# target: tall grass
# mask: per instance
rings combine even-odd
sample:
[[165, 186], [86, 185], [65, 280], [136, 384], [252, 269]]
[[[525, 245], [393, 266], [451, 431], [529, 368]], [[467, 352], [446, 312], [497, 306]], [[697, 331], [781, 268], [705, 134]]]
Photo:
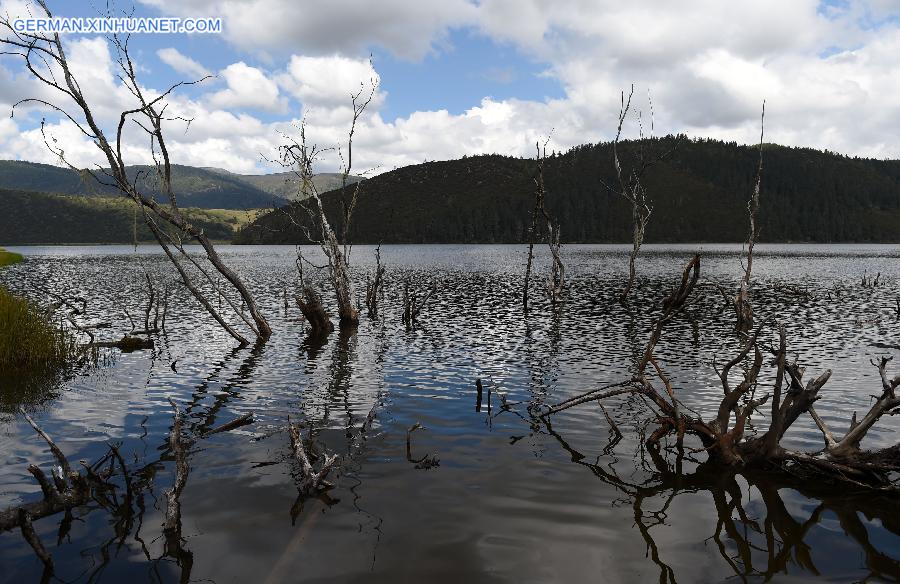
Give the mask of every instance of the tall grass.
[[55, 374], [67, 370], [77, 358], [78, 348], [72, 335], [58, 323], [54, 322], [53, 316], [47, 311], [19, 297], [0, 287], [0, 376], [21, 375], [35, 373]]
[[12, 252], [9, 252], [2, 248], [0, 248], [0, 267], [2, 267], [17, 263], [23, 261], [23, 256], [20, 254]]

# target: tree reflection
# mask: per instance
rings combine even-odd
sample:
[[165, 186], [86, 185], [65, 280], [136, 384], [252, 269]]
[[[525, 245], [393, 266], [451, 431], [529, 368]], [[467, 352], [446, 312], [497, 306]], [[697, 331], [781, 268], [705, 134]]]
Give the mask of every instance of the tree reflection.
[[[545, 430], [571, 457], [572, 462], [587, 468], [599, 479], [622, 493], [621, 503], [632, 505], [635, 523], [647, 547], [647, 556], [659, 567], [659, 583], [678, 582], [676, 571], [662, 558], [665, 554], [654, 538], [654, 529], [661, 526], [680, 527], [671, 523], [667, 513], [682, 494], [705, 494], [715, 508], [716, 522], [707, 541], [713, 541], [720, 555], [740, 581], [777, 579], [781, 575], [793, 574], [797, 568], [817, 577], [821, 573], [813, 558], [812, 530], [828, 512], [836, 517], [844, 534], [859, 546], [863, 554], [866, 573], [860, 581], [877, 580], [900, 581], [900, 560], [890, 555], [891, 549], [879, 548], [870, 536], [860, 514], [870, 521], [877, 520], [892, 534], [900, 536], [900, 513], [894, 500], [869, 494], [848, 494], [845, 489], [824, 483], [816, 484], [798, 477], [794, 479], [761, 470], [727, 471], [720, 466], [704, 462], [700, 463], [680, 453], [672, 464], [657, 450], [650, 448], [643, 451], [652, 472], [641, 482], [623, 479], [617, 473], [612, 463], [589, 462], [584, 454], [575, 449], [554, 429], [549, 421], [545, 421]], [[790, 512], [782, 494], [782, 490], [792, 489], [818, 504], [808, 515], [798, 518]], [[761, 519], [754, 518], [747, 508], [758, 500], [762, 504]], [[751, 496], [751, 490], [756, 490], [758, 497]], [[745, 494], [742, 482], [749, 487]], [[685, 466], [694, 468], [686, 473]]]

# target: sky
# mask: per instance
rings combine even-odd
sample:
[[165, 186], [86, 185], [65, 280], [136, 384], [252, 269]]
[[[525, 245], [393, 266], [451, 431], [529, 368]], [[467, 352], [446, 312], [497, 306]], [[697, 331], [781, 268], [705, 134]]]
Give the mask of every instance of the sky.
[[[831, 150], [853, 156], [900, 159], [900, 0], [638, 0], [633, 2], [589, 0], [140, 0], [111, 6], [116, 15], [223, 18], [222, 34], [139, 34], [130, 40], [141, 86], [154, 95], [177, 82], [211, 76], [201, 83], [174, 92], [167, 111], [193, 122], [172, 121], [165, 128], [173, 162], [253, 174], [279, 171], [277, 146], [299, 136], [299, 120], [306, 119], [308, 142], [324, 149], [317, 171], [339, 171], [352, 115], [351, 94], [376, 86], [374, 98], [355, 129], [352, 172], [375, 174], [406, 165], [484, 153], [533, 156], [536, 142], [550, 137], [549, 150], [563, 151], [575, 145], [613, 139], [622, 93], [634, 86], [634, 106], [622, 135], [637, 138], [639, 125], [657, 135], [676, 133], [748, 143], [759, 140], [761, 105], [766, 100], [766, 142]], [[104, 161], [95, 145], [58, 113], [36, 104], [11, 105], [29, 96], [46, 99], [74, 113], [71, 103], [33, 79], [16, 56], [0, 56], [0, 158], [60, 164], [44, 143], [39, 124], [73, 164], [84, 168]], [[100, 123], [113, 135], [121, 111], [135, 106], [133, 98], [119, 81], [114, 49], [103, 35], [65, 35], [64, 40], [73, 70]], [[126, 130], [125, 163], [140, 164], [152, 160], [145, 134], [133, 123]], [[47, 1], [55, 16], [100, 16], [103, 2]], [[0, 13], [11, 18], [39, 13], [27, 0], [0, 0]]]

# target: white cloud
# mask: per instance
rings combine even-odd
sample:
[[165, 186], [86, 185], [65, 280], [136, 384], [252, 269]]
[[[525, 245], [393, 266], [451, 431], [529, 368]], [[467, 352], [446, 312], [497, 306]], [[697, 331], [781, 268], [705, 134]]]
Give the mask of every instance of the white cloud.
[[291, 0], [244, 0], [238, 1], [216, 0], [144, 0], [143, 3], [158, 7], [163, 14], [187, 16], [221, 16], [226, 39], [243, 49], [260, 51], [273, 50], [320, 55], [338, 52], [346, 54], [366, 53], [373, 46], [382, 47], [405, 59], [419, 60], [433, 50], [443, 40], [449, 28], [473, 22], [477, 17], [475, 5], [467, 0], [381, 0], [377, 2], [361, 2], [357, 0], [333, 0], [313, 4]]
[[[169, 142], [178, 162], [246, 171], [261, 168], [260, 155], [274, 156], [281, 131], [297, 134], [291, 123], [306, 114], [309, 140], [323, 147], [343, 145], [350, 122], [349, 96], [375, 75], [366, 57], [368, 47], [381, 46], [402, 58], [417, 59], [442, 48], [451, 29], [463, 26], [539, 61], [560, 85], [565, 96], [547, 101], [477, 97], [460, 114], [441, 109], [411, 112], [396, 119], [385, 119], [383, 106], [390, 96], [380, 91], [356, 129], [353, 168], [389, 170], [395, 166], [485, 152], [532, 156], [535, 142], [553, 129], [552, 149], [612, 138], [621, 91], [635, 82], [638, 107], [646, 109], [646, 90], [652, 90], [657, 133], [679, 132], [751, 143], [758, 139], [760, 104], [767, 98], [767, 140], [786, 144], [812, 146], [853, 154], [900, 158], [900, 146], [891, 139], [900, 132], [900, 27], [890, 21], [873, 27], [873, 20], [900, 13], [896, 0], [863, 0], [824, 10], [815, 0], [732, 2], [713, 0], [622, 2], [610, 0], [561, 0], [551, 5], [538, 0], [494, 0], [409, 3], [391, 0], [376, 6], [341, 0], [311, 10], [306, 4], [285, 0], [189, 0], [147, 0], [166, 14], [224, 16], [227, 39], [242, 51], [278, 53], [269, 72], [237, 61], [219, 73], [226, 87], [192, 99], [175, 94], [170, 112], [195, 119], [186, 133], [181, 122], [169, 125]], [[72, 41], [72, 61], [100, 118], [109, 125], [131, 97], [111, 75], [114, 64], [102, 38]], [[39, 134], [17, 114], [16, 125], [0, 125], [0, 155], [47, 160]], [[68, 152], [84, 160], [98, 156], [90, 141], [57, 125], [50, 126]], [[11, 102], [25, 77], [6, 60], [0, 61], [0, 103]], [[162, 49], [160, 58], [181, 73], [200, 73], [202, 66], [174, 49]], [[148, 158], [138, 128], [128, 128], [137, 161]], [[323, 160], [322, 170], [334, 170], [339, 163], [333, 153]], [[416, 92], [415, 86], [390, 90]], [[253, 112], [270, 113], [261, 121]]]
[[227, 67], [219, 73], [227, 84], [227, 88], [213, 94], [209, 98], [210, 105], [216, 108], [253, 109], [276, 112], [285, 112], [287, 105], [286, 100], [280, 96], [277, 84], [266, 76], [262, 70], [247, 65], [243, 62], [237, 62]]
[[[286, 72], [278, 76], [278, 83], [307, 106], [321, 106], [336, 107], [350, 105], [352, 96], [362, 90], [370, 90], [372, 83], [379, 84], [379, 78], [368, 59], [354, 59], [338, 56], [316, 57], [293, 55], [290, 60]], [[379, 100], [373, 100], [377, 106]]]
[[158, 50], [157, 55], [161, 60], [177, 72], [188, 77], [192, 80], [203, 78], [211, 75], [210, 71], [196, 61], [184, 55], [174, 48], [171, 47]]

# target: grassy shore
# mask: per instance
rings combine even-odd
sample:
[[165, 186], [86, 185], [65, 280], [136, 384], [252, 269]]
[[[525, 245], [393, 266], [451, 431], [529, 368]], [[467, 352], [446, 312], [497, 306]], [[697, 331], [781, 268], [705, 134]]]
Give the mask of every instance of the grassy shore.
[[23, 298], [14, 295], [0, 286], [0, 372], [13, 374], [28, 373], [38, 371], [56, 371], [68, 367], [72, 361], [77, 349], [72, 336], [54, 320], [51, 314]]
[[23, 261], [24, 257], [20, 254], [12, 252], [9, 252], [2, 248], [0, 248], [0, 267], [2, 267], [14, 264]]

